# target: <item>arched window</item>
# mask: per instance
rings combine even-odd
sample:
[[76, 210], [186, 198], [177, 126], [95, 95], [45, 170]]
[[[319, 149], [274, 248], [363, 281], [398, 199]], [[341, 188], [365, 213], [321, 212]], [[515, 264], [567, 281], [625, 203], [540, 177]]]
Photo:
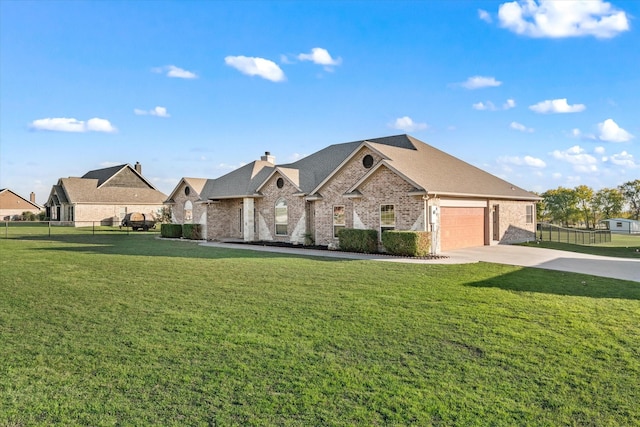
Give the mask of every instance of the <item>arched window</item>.
[[192, 202], [188, 200], [188, 201], [185, 202], [184, 207], [184, 223], [191, 223], [193, 218]]
[[275, 205], [275, 235], [287, 235], [288, 217], [288, 212], [287, 203], [285, 199], [278, 199]]

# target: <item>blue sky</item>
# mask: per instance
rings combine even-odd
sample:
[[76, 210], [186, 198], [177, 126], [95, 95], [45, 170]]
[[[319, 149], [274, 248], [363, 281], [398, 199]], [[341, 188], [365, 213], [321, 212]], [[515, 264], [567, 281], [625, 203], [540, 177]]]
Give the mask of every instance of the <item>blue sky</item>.
[[88, 171], [121, 163], [142, 163], [143, 173], [161, 192], [170, 193], [181, 177], [216, 178], [271, 151], [278, 163], [288, 163], [332, 144], [406, 133], [526, 189], [540, 192], [561, 186], [613, 187], [640, 177], [640, 2], [636, 1], [334, 1], [214, 1], [0, 1], [0, 188], [9, 188], [26, 197], [34, 190], [42, 204], [59, 177], [80, 176]]

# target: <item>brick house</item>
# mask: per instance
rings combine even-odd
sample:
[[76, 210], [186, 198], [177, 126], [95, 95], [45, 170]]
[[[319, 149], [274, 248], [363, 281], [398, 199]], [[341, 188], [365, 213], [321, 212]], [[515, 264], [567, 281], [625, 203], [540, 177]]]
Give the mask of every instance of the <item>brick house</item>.
[[29, 212], [35, 214], [39, 214], [43, 207], [36, 203], [35, 198], [35, 193], [31, 192], [29, 201], [28, 200], [9, 189], [0, 189], [0, 220], [12, 220], [20, 218], [21, 220], [23, 212]]
[[60, 178], [55, 186], [53, 185], [48, 199], [45, 205], [47, 216], [53, 221], [69, 222], [73, 226], [84, 226], [99, 223], [103, 225], [119, 225], [127, 213], [138, 212], [154, 215], [164, 207], [165, 194], [157, 190], [148, 180], [143, 177], [141, 163], [136, 163], [135, 167], [127, 164], [89, 171], [81, 177]]
[[407, 135], [392, 136], [332, 145], [293, 163], [278, 165], [268, 152], [259, 160], [252, 162], [217, 179], [207, 179], [195, 189], [187, 178], [181, 180], [166, 203], [172, 207], [174, 222], [183, 223], [187, 207], [192, 206], [192, 217], [205, 226], [207, 240], [242, 239], [246, 241], [267, 240], [301, 243], [310, 240], [322, 245], [338, 244], [337, 231], [341, 228], [375, 229], [380, 233], [388, 229], [431, 231], [433, 235], [433, 250], [437, 252], [466, 247], [527, 241], [535, 238], [535, 204], [540, 198], [535, 195]]

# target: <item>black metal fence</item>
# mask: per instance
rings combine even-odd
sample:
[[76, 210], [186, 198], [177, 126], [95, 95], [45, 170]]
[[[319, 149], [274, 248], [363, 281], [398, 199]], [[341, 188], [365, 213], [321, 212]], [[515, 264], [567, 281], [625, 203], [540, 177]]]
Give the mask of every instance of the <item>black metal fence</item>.
[[[107, 234], [112, 235], [116, 234], [125, 235], [132, 233], [137, 232], [130, 227], [118, 226], [109, 226], [101, 225], [101, 221], [77, 221], [73, 222], [55, 221], [0, 221], [0, 238], [5, 239], [9, 239], [14, 238], [18, 239], [23, 238], [46, 237], [66, 235], [103, 235]], [[160, 232], [159, 224], [155, 229], [148, 232]]]
[[551, 224], [545, 223], [539, 223], [537, 226], [536, 236], [538, 240], [543, 241], [566, 243], [581, 245], [590, 245], [611, 242], [611, 230], [586, 230], [566, 228]]

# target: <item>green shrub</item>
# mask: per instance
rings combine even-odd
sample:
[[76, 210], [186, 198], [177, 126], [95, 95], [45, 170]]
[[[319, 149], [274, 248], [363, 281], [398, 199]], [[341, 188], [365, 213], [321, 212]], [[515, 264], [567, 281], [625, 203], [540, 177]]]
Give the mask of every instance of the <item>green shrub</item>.
[[345, 228], [338, 231], [339, 245], [339, 249], [343, 251], [366, 253], [373, 253], [377, 252], [378, 246], [378, 234], [376, 230], [369, 230]]
[[178, 238], [182, 237], [182, 225], [178, 224], [161, 224], [161, 235], [162, 237], [171, 238]]
[[403, 256], [419, 257], [428, 255], [430, 251], [431, 233], [424, 231], [394, 231], [386, 231], [382, 233], [382, 243], [385, 249], [389, 254]]
[[202, 224], [183, 224], [182, 229], [182, 233], [183, 237], [187, 239], [198, 240], [202, 239]]

